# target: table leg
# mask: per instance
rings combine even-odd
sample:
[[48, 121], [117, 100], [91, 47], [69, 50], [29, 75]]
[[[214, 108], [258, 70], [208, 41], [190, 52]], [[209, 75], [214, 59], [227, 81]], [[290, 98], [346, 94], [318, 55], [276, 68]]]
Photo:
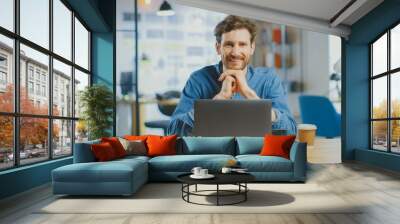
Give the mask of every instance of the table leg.
[[247, 181], [245, 184], [245, 201], [247, 201], [247, 191], [248, 193], [247, 185]]
[[217, 184], [217, 206], [219, 206], [219, 184]]
[[197, 192], [198, 191], [197, 184], [195, 184], [195, 192]]

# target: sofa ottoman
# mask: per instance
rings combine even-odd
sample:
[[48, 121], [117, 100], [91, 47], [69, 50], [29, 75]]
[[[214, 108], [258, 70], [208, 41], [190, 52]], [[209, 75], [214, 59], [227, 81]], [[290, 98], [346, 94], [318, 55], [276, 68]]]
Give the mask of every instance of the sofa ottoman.
[[143, 185], [148, 181], [148, 157], [142, 156], [130, 156], [122, 159], [105, 162], [76, 163], [60, 167], [52, 171], [53, 189], [53, 194], [82, 195], [131, 195], [134, 193]]

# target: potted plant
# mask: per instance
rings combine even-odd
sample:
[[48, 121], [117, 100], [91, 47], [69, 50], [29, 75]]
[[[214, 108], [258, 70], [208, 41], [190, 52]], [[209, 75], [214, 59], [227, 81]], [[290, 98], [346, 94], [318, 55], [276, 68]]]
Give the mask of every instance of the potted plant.
[[87, 128], [89, 140], [97, 139], [103, 137], [110, 136], [109, 130], [112, 126], [113, 104], [113, 93], [109, 88], [104, 85], [100, 84], [94, 84], [93, 86], [87, 87], [80, 93], [80, 97], [79, 106], [81, 107], [82, 111], [81, 117], [84, 121], [79, 124], [84, 124]]

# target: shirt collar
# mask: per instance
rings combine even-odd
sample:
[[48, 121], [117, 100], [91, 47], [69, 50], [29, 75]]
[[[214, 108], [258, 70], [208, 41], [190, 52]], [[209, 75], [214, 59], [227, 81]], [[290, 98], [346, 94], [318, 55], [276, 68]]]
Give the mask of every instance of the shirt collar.
[[[249, 63], [247, 72], [246, 76], [246, 80], [248, 81], [252, 80], [251, 79], [254, 75], [254, 70], [253, 68]], [[219, 62], [219, 63], [215, 65], [216, 70], [217, 78], [219, 77], [223, 70], [223, 68], [222, 61]]]

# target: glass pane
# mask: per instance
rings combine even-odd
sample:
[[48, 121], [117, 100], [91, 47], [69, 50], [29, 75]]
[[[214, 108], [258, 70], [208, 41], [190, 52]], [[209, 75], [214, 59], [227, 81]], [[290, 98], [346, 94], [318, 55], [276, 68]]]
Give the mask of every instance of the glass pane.
[[373, 104], [373, 114], [372, 118], [386, 118], [387, 116], [387, 77], [385, 76], [380, 78], [373, 80], [373, 86], [372, 90], [373, 94], [373, 100], [372, 98]]
[[391, 30], [391, 69], [394, 69], [400, 67], [400, 24]]
[[79, 142], [83, 142], [88, 140], [88, 131], [86, 123], [84, 120], [79, 120], [75, 122], [75, 143]]
[[49, 42], [49, 0], [34, 0], [36, 1], [28, 0], [20, 0], [20, 31], [22, 36], [28, 39], [33, 42], [34, 42], [43, 47], [48, 48]]
[[14, 112], [14, 88], [13, 57], [13, 40], [2, 35], [0, 35], [0, 112]]
[[89, 34], [87, 30], [86, 29], [76, 17], [75, 20], [75, 63], [83, 67], [84, 68], [89, 69]]
[[52, 90], [53, 96], [53, 115], [65, 117], [72, 117], [72, 78], [71, 71], [72, 73], [71, 67], [59, 61], [54, 59], [53, 62], [53, 92]]
[[21, 52], [20, 75], [21, 88], [20, 91], [20, 107], [21, 113], [30, 114], [34, 114], [47, 115], [48, 113], [49, 102], [48, 83], [48, 63], [49, 59], [48, 56], [21, 44]]
[[7, 29], [11, 31], [15, 31], [14, 30], [13, 26], [14, 8], [13, 4], [14, 0], [1, 0], [0, 3], [0, 26]]
[[75, 117], [79, 117], [81, 113], [80, 101], [80, 97], [81, 91], [82, 91], [86, 88], [85, 87], [89, 86], [89, 75], [80, 71], [80, 70], [75, 69]]
[[400, 118], [400, 88], [399, 90], [400, 82], [400, 72], [393, 74], [391, 74], [391, 116], [394, 117]]
[[393, 120], [395, 121], [391, 121], [391, 151], [393, 152], [400, 153], [400, 120]]
[[43, 160], [49, 159], [48, 146], [48, 119], [39, 118], [21, 117], [20, 120], [20, 164], [25, 164], [37, 162]]
[[[134, 106], [136, 87], [135, 83], [136, 77], [135, 78], [136, 72], [134, 71], [135, 65], [135, 2], [130, 0], [118, 0], [116, 6], [116, 58], [117, 56], [116, 65], [116, 104], [117, 102], [116, 127], [117, 135], [121, 136], [127, 133], [133, 133], [135, 127], [132, 126], [132, 117], [134, 117]], [[144, 3], [151, 9], [151, 5], [156, 3], [149, 1]]]
[[0, 170], [5, 168], [12, 167], [14, 163], [13, 144], [13, 118], [9, 116], [0, 116], [0, 166]]
[[380, 74], [387, 71], [387, 34], [385, 34], [375, 42], [372, 46], [373, 50], [372, 55], [373, 76]]
[[71, 61], [71, 51], [72, 45], [71, 41], [72, 35], [72, 23], [71, 25], [72, 12], [59, 0], [53, 0], [53, 45], [53, 51]]
[[59, 157], [72, 154], [72, 121], [68, 120], [53, 120], [53, 157]]
[[387, 121], [373, 121], [372, 124], [372, 133], [373, 145], [373, 149], [385, 151], [387, 151]]

